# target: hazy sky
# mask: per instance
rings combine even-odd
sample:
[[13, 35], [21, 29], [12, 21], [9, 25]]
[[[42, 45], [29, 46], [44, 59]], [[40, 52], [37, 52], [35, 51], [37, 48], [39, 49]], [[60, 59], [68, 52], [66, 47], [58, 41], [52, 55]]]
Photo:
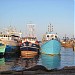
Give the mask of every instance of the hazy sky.
[[0, 0], [0, 29], [5, 27], [5, 28], [9, 26], [9, 25], [14, 26], [19, 30], [21, 30], [24, 34], [22, 35], [25, 35], [26, 31], [26, 24], [30, 22], [31, 20], [36, 26], [36, 34], [39, 40], [40, 39], [41, 39], [43, 34], [47, 31], [47, 27], [50, 22], [54, 27], [54, 33], [58, 33], [59, 36], [62, 37], [66, 34], [68, 37], [72, 37], [74, 34], [74, 0]]

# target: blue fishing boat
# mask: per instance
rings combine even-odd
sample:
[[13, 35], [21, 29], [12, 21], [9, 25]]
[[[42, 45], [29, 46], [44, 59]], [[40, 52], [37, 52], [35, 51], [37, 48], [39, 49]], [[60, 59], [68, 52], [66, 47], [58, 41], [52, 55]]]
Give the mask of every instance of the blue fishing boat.
[[53, 27], [51, 31], [51, 23], [49, 27], [48, 25], [49, 29], [48, 27], [48, 32], [44, 35], [43, 39], [43, 43], [41, 47], [41, 53], [48, 54], [60, 54], [61, 46], [59, 39], [57, 34], [50, 33], [53, 31]]

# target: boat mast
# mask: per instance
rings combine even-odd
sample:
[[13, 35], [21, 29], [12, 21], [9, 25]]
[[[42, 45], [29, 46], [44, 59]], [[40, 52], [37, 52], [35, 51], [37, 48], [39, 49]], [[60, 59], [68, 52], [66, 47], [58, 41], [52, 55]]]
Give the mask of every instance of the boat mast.
[[28, 36], [31, 37], [35, 37], [35, 24], [29, 23], [28, 25], [27, 23], [27, 28]]
[[51, 22], [48, 26], [48, 33], [54, 32], [53, 31], [53, 25], [52, 27]]
[[22, 34], [21, 30], [19, 33], [14, 26], [13, 28], [11, 25], [7, 28], [6, 32], [8, 33], [5, 33], [9, 35], [9, 36], [13, 35], [20, 36], [20, 38]]

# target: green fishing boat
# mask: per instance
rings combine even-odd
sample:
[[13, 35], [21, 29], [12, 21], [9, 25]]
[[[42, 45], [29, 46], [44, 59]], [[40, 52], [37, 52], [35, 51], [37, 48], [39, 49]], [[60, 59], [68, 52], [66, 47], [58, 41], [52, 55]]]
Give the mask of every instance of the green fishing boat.
[[0, 43], [0, 55], [4, 55], [6, 46], [4, 44]]

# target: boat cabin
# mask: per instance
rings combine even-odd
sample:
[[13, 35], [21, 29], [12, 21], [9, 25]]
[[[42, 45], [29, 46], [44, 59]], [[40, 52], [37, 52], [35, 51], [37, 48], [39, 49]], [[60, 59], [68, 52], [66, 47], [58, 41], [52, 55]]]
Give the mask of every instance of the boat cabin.
[[57, 34], [46, 34], [46, 38], [45, 36], [46, 40], [57, 39], [58, 39], [58, 38]]
[[37, 39], [36, 37], [26, 37], [22, 39], [22, 43], [27, 41], [33, 43], [34, 43], [38, 40]]

